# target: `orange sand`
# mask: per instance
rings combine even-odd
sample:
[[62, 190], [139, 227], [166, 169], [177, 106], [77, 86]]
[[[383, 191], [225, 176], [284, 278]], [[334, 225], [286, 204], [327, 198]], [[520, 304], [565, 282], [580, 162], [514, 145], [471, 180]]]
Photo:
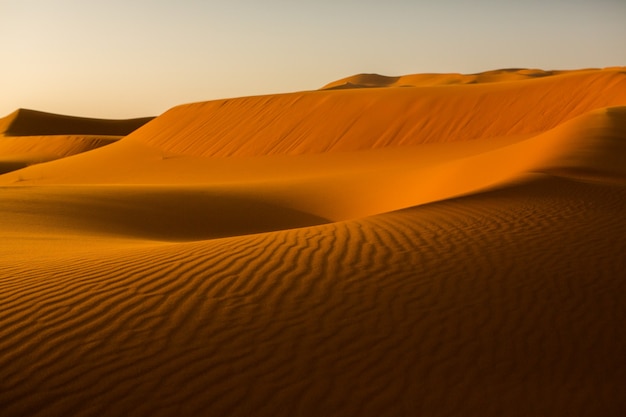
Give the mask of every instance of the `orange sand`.
[[92, 150], [115, 141], [127, 135], [152, 119], [148, 118], [121, 120], [103, 120], [59, 115], [24, 109], [20, 109], [5, 117], [0, 119], [0, 174], [29, 166], [38, 163], [49, 161]]
[[[176, 107], [117, 141], [106, 122], [90, 131], [77, 131], [80, 119], [64, 118], [64, 129], [32, 119], [10, 134], [0, 138], [0, 231], [0, 416], [199, 416], [618, 416], [626, 413], [626, 332], [626, 255], [626, 68], [571, 71], [504, 70], [472, 75], [426, 74], [397, 77], [359, 75], [332, 83], [319, 91], [213, 101]], [[0, 120], [0, 131], [9, 132], [16, 114]]]

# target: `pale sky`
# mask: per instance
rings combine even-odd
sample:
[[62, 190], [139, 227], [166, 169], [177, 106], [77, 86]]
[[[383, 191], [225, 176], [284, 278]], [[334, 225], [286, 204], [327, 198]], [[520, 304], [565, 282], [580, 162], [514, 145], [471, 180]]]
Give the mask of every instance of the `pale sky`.
[[157, 115], [178, 104], [222, 98], [317, 89], [331, 81], [358, 73], [393, 75], [429, 72], [450, 72], [471, 73], [501, 68], [569, 69], [626, 65], [626, 0], [378, 0], [310, 0], [0, 0], [0, 118], [20, 107], [86, 117], [121, 118]]

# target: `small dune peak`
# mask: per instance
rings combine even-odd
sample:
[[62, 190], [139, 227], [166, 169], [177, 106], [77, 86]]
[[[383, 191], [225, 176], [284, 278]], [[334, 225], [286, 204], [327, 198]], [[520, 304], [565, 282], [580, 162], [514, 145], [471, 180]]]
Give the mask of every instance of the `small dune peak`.
[[[470, 75], [486, 75], [493, 74], [512, 73], [518, 73], [524, 71], [535, 71], [533, 70], [522, 68], [501, 68], [499, 69], [491, 70], [475, 73]], [[537, 71], [541, 71], [543, 70], [539, 70]]]
[[[469, 74], [453, 73], [430, 73], [410, 74], [399, 76], [386, 76], [378, 74], [363, 73], [344, 78], [330, 83], [321, 88], [321, 90], [329, 90], [382, 87], [421, 87], [466, 84], [476, 84], [497, 83], [526, 80], [585, 72], [600, 72], [596, 69], [564, 70], [547, 70], [528, 68], [502, 68]], [[604, 70], [624, 73], [624, 67], [612, 67]]]
[[1, 118], [0, 119], [0, 135], [4, 135], [10, 128], [13, 123], [19, 116], [19, 115], [25, 110], [20, 108], [5, 116]]

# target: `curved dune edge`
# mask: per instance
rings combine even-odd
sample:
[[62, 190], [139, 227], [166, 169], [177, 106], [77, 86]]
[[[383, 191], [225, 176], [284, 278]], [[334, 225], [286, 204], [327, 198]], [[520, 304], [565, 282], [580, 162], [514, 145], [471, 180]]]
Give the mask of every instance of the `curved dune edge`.
[[10, 136], [0, 137], [0, 174], [12, 171], [40, 163], [64, 158], [73, 155], [96, 149], [108, 145], [122, 138], [119, 136], [96, 136], [74, 135], [48, 135], [44, 136], [26, 136], [14, 137]]
[[20, 169], [31, 165], [63, 158], [95, 149], [113, 143], [153, 119], [153, 117], [121, 120], [95, 119], [61, 115], [25, 109], [19, 109], [5, 117], [0, 119], [0, 174]]
[[[512, 68], [487, 71], [474, 74], [444, 73], [424, 73], [399, 76], [386, 76], [378, 74], [357, 74], [334, 81], [324, 86], [320, 90], [335, 89], [366, 88], [399, 87], [418, 87], [440, 85], [477, 84], [516, 81], [578, 73], [602, 71], [599, 69], [567, 70], [555, 70], [547, 71], [539, 69], [532, 69]], [[603, 69], [609, 71], [625, 71], [626, 67], [612, 67]]]
[[158, 416], [211, 414], [232, 416], [409, 415], [449, 416], [458, 415], [618, 415], [624, 406], [623, 383], [626, 373], [623, 357], [624, 280], [626, 229], [621, 217], [626, 207], [626, 189], [546, 177], [520, 185], [369, 218], [293, 230], [183, 244], [85, 249], [81, 240], [62, 251], [51, 244], [52, 260], [31, 255], [42, 243], [30, 242], [30, 253], [5, 258], [0, 273], [0, 367], [3, 373], [0, 401], [5, 416], [125, 415]]
[[115, 136], [125, 136], [150, 121], [153, 117], [113, 120], [115, 119], [102, 119], [71, 116], [57, 114], [25, 109], [19, 109], [14, 112], [0, 119], [0, 134], [7, 136], [31, 136], [54, 135], [92, 135]]
[[[184, 241], [212, 239], [223, 237], [258, 233], [316, 225], [329, 222], [328, 220], [310, 213], [277, 204], [271, 198], [269, 201], [225, 188], [209, 187], [157, 186], [86, 186], [3, 189], [3, 199], [0, 203], [0, 211], [18, 211], [17, 215], [10, 216], [6, 223], [0, 220], [0, 225], [5, 235], [44, 235], [113, 237], [120, 236], [140, 240]], [[37, 218], [35, 228], [28, 224]]]
[[598, 108], [626, 105], [626, 72], [618, 69], [574, 72], [551, 77], [536, 78], [515, 82], [469, 85], [317, 91], [221, 100], [183, 105], [173, 108], [129, 136], [165, 152], [191, 156], [218, 157], [274, 155], [283, 154], [292, 155], [377, 149], [394, 146], [410, 146], [425, 143], [454, 142], [508, 136], [537, 134], [553, 128], [566, 121]]
[[[388, 76], [372, 73], [367, 73], [357, 74], [334, 81], [323, 86], [320, 90], [333, 89], [364, 88], [399, 87], [410, 87], [442, 85], [473, 84], [495, 82], [502, 82], [523, 80], [533, 78], [545, 77], [574, 72], [575, 71], [546, 71], [538, 69], [502, 69], [473, 74], [447, 73], [425, 73], [396, 76]], [[585, 70], [579, 70], [575, 72], [584, 71]]]
[[[538, 136], [512, 141], [475, 141], [462, 147], [452, 144], [334, 154], [268, 157], [214, 160], [183, 157], [163, 158], [158, 151], [129, 139], [96, 152], [19, 171], [2, 177], [4, 183], [24, 186], [52, 184], [30, 192], [29, 187], [4, 190], [4, 204], [32, 216], [38, 216], [46, 222], [89, 233], [120, 234], [142, 239], [173, 240], [194, 240], [262, 232], [365, 217], [515, 184], [533, 173], [543, 173], [579, 180], [614, 183], [626, 183], [626, 107], [595, 110]], [[53, 184], [84, 184], [83, 187], [60, 187]], [[117, 176], [109, 169], [116, 164], [118, 171]], [[120, 162], [124, 156], [128, 162], [126, 167]]]
[[[0, 175], [0, 413], [2, 417], [181, 416], [275, 417], [518, 416], [621, 416], [624, 411], [626, 291], [626, 107], [623, 74], [604, 72], [542, 76], [531, 80], [436, 88], [436, 94], [414, 87], [412, 97], [424, 94], [439, 111], [448, 105], [441, 90], [460, 95], [444, 115], [434, 110], [424, 118], [365, 112], [371, 125], [349, 114], [394, 101], [405, 88], [330, 91], [218, 102], [232, 109], [242, 153], [234, 155], [214, 136], [216, 104], [182, 106], [111, 145]], [[306, 101], [316, 104], [300, 129], [281, 119]], [[344, 118], [345, 149], [315, 134], [341, 125], [334, 113]], [[256, 125], [261, 131], [284, 134], [244, 138], [254, 124], [275, 119], [276, 126]], [[380, 143], [372, 139], [386, 131]]]
[[[214, 101], [176, 107], [131, 134], [133, 139], [161, 149], [164, 154], [219, 157], [342, 152], [431, 143], [466, 141], [471, 139], [532, 135], [554, 128], [563, 122], [597, 108], [626, 104], [626, 73], [622, 67], [602, 70], [589, 70], [540, 73], [536, 70], [483, 72], [482, 76], [525, 74], [533, 79], [495, 85], [452, 86], [448, 88], [436, 87], [350, 91], [309, 92]], [[108, 141], [102, 135], [112, 128], [125, 135], [150, 119], [108, 120], [77, 118], [21, 109], [0, 120], [0, 131], [13, 131], [21, 135], [38, 131], [44, 132], [48, 137], [4, 137], [0, 142], [0, 160], [4, 171], [97, 148]], [[49, 136], [58, 129], [75, 132], [84, 129], [97, 131], [102, 140], [98, 141], [85, 135]]]

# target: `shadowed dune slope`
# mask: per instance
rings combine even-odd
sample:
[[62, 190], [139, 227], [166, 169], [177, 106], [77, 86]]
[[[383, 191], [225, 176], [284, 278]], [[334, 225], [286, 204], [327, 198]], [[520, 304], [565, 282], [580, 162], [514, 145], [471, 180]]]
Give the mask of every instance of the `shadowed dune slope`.
[[225, 187], [189, 187], [180, 186], [99, 186], [49, 187], [32, 189], [20, 187], [3, 190], [0, 211], [14, 212], [7, 220], [0, 220], [0, 227], [7, 236], [34, 236], [43, 234], [97, 236], [123, 236], [133, 239], [148, 239], [172, 241], [189, 241], [256, 233], [322, 224], [329, 220], [281, 204], [277, 198], [265, 198], [258, 192], [232, 190]]
[[24, 109], [20, 109], [5, 117], [0, 120], [0, 174], [43, 162], [61, 158], [95, 149], [113, 142], [130, 133], [154, 118], [146, 118], [122, 120], [111, 120], [84, 118], [54, 114]]
[[[150, 237], [162, 240], [189, 240], [275, 230], [369, 216], [510, 185], [534, 173], [546, 173], [566, 178], [603, 183], [626, 184], [626, 106], [595, 110], [541, 134], [512, 141], [479, 140], [461, 144], [449, 143], [377, 150], [290, 156], [283, 155], [243, 158], [162, 157], [160, 152], [130, 138], [97, 151], [21, 170], [1, 177], [0, 184], [23, 186], [3, 191], [6, 207], [41, 219], [40, 224], [65, 224], [72, 231], [77, 223], [83, 231], [115, 233], [138, 238]], [[26, 232], [29, 228], [22, 219], [6, 218], [5, 230], [17, 227]], [[81, 187], [53, 187], [60, 184], [81, 184]], [[39, 191], [28, 186], [49, 185]]]
[[30, 241], [30, 253], [2, 259], [0, 302], [0, 402], [4, 416], [90, 416], [113, 415], [156, 416], [407, 416], [619, 416], [626, 407], [624, 392], [626, 377], [624, 319], [626, 224], [621, 220], [626, 207], [625, 187], [589, 184], [544, 176], [517, 186], [368, 218], [294, 230], [182, 244], [86, 249], [84, 238], [69, 246], [60, 240], [39, 257], [32, 255], [44, 242]]
[[122, 138], [117, 136], [96, 136], [74, 135], [48, 135], [44, 136], [38, 136], [0, 137], [0, 174], [39, 163], [58, 159], [95, 149], [112, 143]]
[[61, 115], [25, 109], [19, 109], [0, 120], [0, 134], [7, 136], [30, 136], [53, 135], [100, 135], [125, 136], [153, 119], [152, 117], [121, 120], [114, 120], [87, 118]]
[[332, 417], [457, 417], [586, 417], [626, 415], [626, 279], [626, 75], [619, 69], [548, 73], [532, 70], [504, 70], [480, 74], [482, 81], [467, 85], [434, 85], [400, 88], [351, 88], [215, 101], [176, 107], [111, 145], [0, 175], [0, 416], [5, 417], [117, 416]]
[[546, 71], [538, 69], [500, 69], [473, 74], [445, 73], [437, 73], [415, 74], [399, 76], [387, 76], [376, 74], [359, 74], [341, 79], [330, 83], [321, 88], [322, 90], [329, 89], [364, 88], [391, 87], [412, 87], [432, 85], [443, 85], [468, 84], [515, 81], [535, 78], [552, 76], [577, 72], [594, 72], [598, 70], [596, 69], [569, 71]]
[[597, 108], [626, 104], [626, 72], [618, 69], [572, 72], [553, 76], [501, 83], [490, 83], [470, 85], [334, 90], [239, 98], [184, 105], [168, 111], [129, 136], [169, 152], [200, 156], [245, 156], [279, 154], [298, 154], [358, 150], [436, 142], [449, 142], [524, 134], [533, 134], [550, 129], [567, 120]]

